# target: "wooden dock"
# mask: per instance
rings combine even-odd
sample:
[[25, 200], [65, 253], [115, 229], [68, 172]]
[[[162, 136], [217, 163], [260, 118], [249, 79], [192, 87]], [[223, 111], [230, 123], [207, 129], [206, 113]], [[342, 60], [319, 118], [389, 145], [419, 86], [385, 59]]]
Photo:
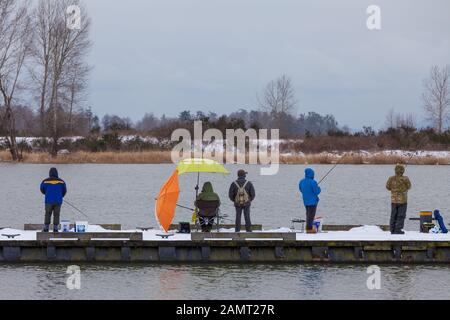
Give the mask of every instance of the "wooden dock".
[[431, 264], [450, 264], [450, 241], [340, 241], [296, 240], [295, 233], [260, 232], [256, 233], [191, 233], [191, 240], [175, 240], [171, 239], [143, 240], [141, 232], [105, 232], [103, 233], [58, 233], [37, 233], [37, 240], [25, 241], [0, 238], [0, 262], [7, 263], [58, 262], [78, 263], [84, 262], [107, 263], [112, 262], [135, 263], [158, 263], [162, 262], [175, 263], [221, 263], [225, 262], [242, 263], [254, 262], [259, 263], [350, 263], [375, 264], [379, 263], [410, 264], [418, 263]]

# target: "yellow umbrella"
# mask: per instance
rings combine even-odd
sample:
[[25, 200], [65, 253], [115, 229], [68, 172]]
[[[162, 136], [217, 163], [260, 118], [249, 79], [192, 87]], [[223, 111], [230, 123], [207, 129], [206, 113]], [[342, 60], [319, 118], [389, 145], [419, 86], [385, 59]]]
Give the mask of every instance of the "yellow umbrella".
[[[196, 197], [198, 193], [199, 178], [200, 172], [230, 174], [223, 166], [214, 160], [206, 159], [185, 159], [178, 164], [176, 169], [171, 176], [162, 187], [159, 194], [156, 199], [155, 210], [156, 219], [162, 228], [167, 232], [169, 229], [175, 215], [175, 208], [181, 206], [177, 204], [179, 193], [180, 192], [179, 187], [178, 175], [186, 173], [197, 173]], [[196, 219], [196, 209], [193, 216], [193, 220]]]
[[177, 166], [177, 168], [179, 175], [186, 173], [198, 173], [202, 172], [209, 173], [216, 173], [229, 174], [229, 172], [225, 169], [223, 165], [222, 165], [216, 161], [209, 159], [201, 159], [193, 158], [191, 159], [186, 159], [181, 161]]
[[192, 159], [185, 159], [181, 161], [177, 166], [177, 170], [179, 175], [186, 173], [197, 173], [197, 178], [196, 195], [198, 195], [199, 185], [199, 178], [201, 172], [206, 173], [216, 173], [229, 174], [229, 171], [226, 170], [224, 166], [216, 161], [209, 159], [190, 158]]

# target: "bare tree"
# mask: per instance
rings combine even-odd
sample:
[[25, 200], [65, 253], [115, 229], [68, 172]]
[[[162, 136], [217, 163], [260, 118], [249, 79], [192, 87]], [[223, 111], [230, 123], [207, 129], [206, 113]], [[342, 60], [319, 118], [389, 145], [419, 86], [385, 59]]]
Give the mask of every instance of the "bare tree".
[[45, 117], [48, 106], [48, 99], [51, 76], [51, 46], [54, 42], [55, 30], [55, 22], [57, 19], [57, 7], [53, 5], [51, 1], [39, 1], [33, 13], [33, 26], [35, 35], [32, 48], [32, 55], [34, 63], [30, 69], [30, 74], [39, 97], [40, 133], [42, 137], [46, 136], [46, 121]]
[[290, 78], [283, 74], [282, 76], [268, 83], [263, 91], [262, 98], [258, 97], [257, 98], [261, 109], [270, 113], [272, 117], [273, 117], [278, 128], [281, 128], [283, 124], [283, 119], [294, 111], [297, 101], [295, 97], [295, 92]]
[[401, 114], [397, 115], [396, 124], [397, 122], [397, 127], [412, 128], [417, 128], [417, 122], [415, 114], [411, 113], [407, 113], [405, 114]]
[[[42, 121], [42, 127], [46, 126], [52, 141], [52, 147], [50, 152], [53, 156], [57, 156], [58, 146], [58, 141], [64, 132], [67, 122], [60, 117], [65, 113], [65, 106], [68, 110], [71, 126], [73, 109], [77, 102], [78, 94], [85, 89], [85, 82], [89, 68], [84, 61], [91, 45], [89, 38], [90, 21], [85, 8], [79, 0], [40, 0], [35, 13], [35, 23], [38, 36], [34, 48], [34, 56], [38, 66], [37, 71], [34, 75], [40, 94], [40, 108], [41, 118], [47, 118]], [[72, 16], [67, 12], [68, 8], [75, 6], [79, 7], [81, 23], [79, 28], [68, 27]]]
[[275, 80], [270, 81], [266, 86], [263, 92], [262, 100], [258, 97], [258, 101], [262, 109], [271, 113], [283, 113], [288, 114], [292, 112], [297, 102], [295, 96], [295, 92], [290, 78], [285, 75], [283, 75]]
[[385, 125], [387, 129], [394, 128], [392, 129], [402, 128], [400, 127], [407, 128], [416, 128], [417, 126], [417, 121], [416, 116], [412, 113], [407, 113], [403, 114], [399, 113], [395, 113], [394, 109], [392, 108], [391, 108], [386, 116], [386, 123]]
[[395, 120], [395, 112], [394, 108], [391, 108], [388, 112], [386, 116], [385, 125], [387, 129], [391, 128], [395, 128], [396, 127]]
[[441, 68], [437, 66], [432, 66], [430, 73], [430, 77], [424, 81], [425, 92], [423, 94], [424, 108], [427, 118], [435, 127], [438, 133], [442, 133], [446, 122], [450, 119], [450, 66], [447, 65]]
[[66, 79], [63, 84], [63, 99], [67, 107], [67, 125], [69, 134], [73, 136], [74, 128], [74, 115], [81, 107], [82, 102], [86, 101], [87, 93], [86, 94], [88, 76], [90, 71], [90, 67], [83, 61], [77, 60], [72, 63], [68, 69], [67, 75]]
[[3, 99], [4, 109], [3, 120], [5, 124], [7, 133], [6, 138], [6, 143], [10, 150], [13, 161], [17, 161], [21, 160], [21, 156], [18, 150], [16, 139], [16, 131], [13, 104], [16, 99], [15, 95], [20, 87], [20, 83], [23, 67], [26, 59], [29, 54], [30, 44], [31, 24], [26, 2], [17, 0], [0, 0], [0, 92]]
[[142, 119], [137, 123], [136, 128], [141, 131], [149, 131], [156, 128], [159, 124], [159, 119], [152, 113], [146, 113]]

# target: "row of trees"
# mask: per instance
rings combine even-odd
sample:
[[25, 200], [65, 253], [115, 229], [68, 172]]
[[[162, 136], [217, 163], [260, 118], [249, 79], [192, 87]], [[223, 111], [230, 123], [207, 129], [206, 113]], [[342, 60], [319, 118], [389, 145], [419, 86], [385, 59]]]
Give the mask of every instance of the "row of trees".
[[[6, 144], [14, 161], [22, 160], [16, 141], [17, 134], [50, 138], [51, 142], [48, 149], [53, 156], [57, 155], [59, 139], [68, 135], [88, 136], [103, 133], [143, 133], [167, 139], [176, 128], [192, 129], [192, 121], [201, 120], [205, 128], [213, 127], [223, 131], [230, 128], [255, 128], [280, 129], [281, 137], [290, 138], [318, 136], [337, 137], [350, 135], [350, 128], [340, 127], [333, 115], [323, 115], [313, 112], [298, 114], [296, 94], [291, 80], [286, 74], [268, 83], [257, 97], [258, 110], [242, 109], [227, 115], [212, 113], [184, 111], [177, 117], [158, 117], [150, 113], [134, 124], [131, 119], [107, 114], [100, 120], [92, 111], [81, 107], [86, 99], [88, 78], [91, 69], [86, 60], [91, 44], [89, 37], [90, 21], [85, 8], [79, 0], [39, 0], [30, 5], [29, 0], [0, 0], [0, 137], [4, 136]], [[444, 136], [450, 120], [450, 67], [433, 66], [424, 84], [423, 102], [426, 118], [439, 136]], [[386, 128], [408, 130], [417, 126], [414, 115], [398, 115], [393, 110], [387, 115]], [[365, 128], [354, 135], [368, 137], [376, 135], [372, 128]]]
[[330, 131], [338, 129], [338, 124], [333, 115], [321, 115], [315, 112], [311, 112], [297, 116], [290, 114], [283, 114], [277, 117], [273, 117], [269, 112], [258, 110], [250, 111], [243, 109], [227, 114], [219, 115], [213, 112], [206, 113], [202, 111], [198, 111], [194, 113], [188, 110], [181, 112], [178, 117], [169, 117], [163, 116], [160, 118], [151, 113], [147, 113], [143, 118], [134, 124], [129, 118], [112, 115], [105, 115], [101, 121], [103, 131], [108, 132], [112, 131], [131, 134], [137, 133], [154, 136], [160, 138], [166, 138], [170, 137], [172, 130], [178, 128], [185, 128], [192, 131], [194, 121], [202, 121], [204, 129], [213, 128], [220, 130], [224, 135], [227, 129], [269, 129], [280, 128], [281, 137], [288, 138], [295, 138], [305, 136], [306, 134], [317, 135], [325, 134]]
[[[227, 128], [279, 128], [282, 137], [295, 137], [311, 135], [321, 135], [336, 132], [343, 132], [348, 134], [352, 131], [347, 127], [338, 128], [338, 123], [332, 114], [323, 116], [312, 111], [306, 114], [295, 115], [297, 101], [294, 88], [291, 79], [284, 74], [277, 79], [269, 82], [257, 98], [259, 110], [249, 111], [242, 109], [229, 115], [219, 116], [212, 112], [206, 113], [199, 111], [193, 115], [189, 110], [181, 112], [178, 118], [171, 119], [164, 116], [160, 119], [153, 114], [147, 114], [136, 124], [135, 129], [142, 131], [160, 131], [164, 132], [163, 128], [180, 127], [192, 127], [192, 121], [201, 120], [206, 127], [213, 127], [223, 131]], [[438, 134], [442, 134], [448, 127], [450, 119], [450, 66], [440, 67], [432, 66], [429, 77], [424, 82], [423, 103], [426, 119], [432, 126]], [[415, 114], [400, 114], [391, 109], [386, 116], [386, 129], [411, 128], [417, 128], [417, 120]], [[114, 129], [130, 130], [133, 126], [130, 119], [107, 115], [102, 121], [104, 129]], [[370, 128], [363, 128], [362, 133]]]
[[[59, 119], [57, 119], [63, 123], [57, 125], [61, 132], [64, 132], [64, 136], [87, 136], [95, 132], [100, 132], [100, 122], [97, 116], [93, 114], [92, 110], [89, 106], [88, 108], [78, 108], [71, 113], [64, 110], [60, 115]], [[12, 112], [14, 116], [15, 130], [17, 137], [45, 137], [42, 135], [41, 118], [39, 111], [32, 107], [24, 105], [16, 105], [12, 107]], [[0, 126], [0, 144], [5, 145], [4, 141], [1, 141], [3, 137], [7, 137], [6, 125]], [[5, 108], [0, 108], [0, 119], [4, 114]]]
[[17, 132], [16, 123], [16, 111], [25, 111], [20, 102], [29, 100], [38, 108], [38, 121], [32, 121], [39, 124], [37, 129], [40, 136], [52, 138], [52, 145], [50, 151], [53, 156], [57, 155], [58, 141], [60, 137], [73, 131], [80, 123], [80, 119], [89, 118], [89, 110], [79, 110], [79, 106], [85, 98], [87, 80], [90, 68], [86, 61], [86, 56], [91, 45], [89, 38], [90, 21], [81, 3], [77, 0], [39, 0], [34, 7], [27, 0], [0, 0], [0, 92], [3, 99], [0, 122], [4, 131], [7, 146], [14, 161], [20, 160], [16, 139]]
[[[424, 80], [424, 91], [422, 95], [423, 107], [425, 115], [425, 118], [438, 134], [442, 134], [448, 127], [450, 120], [450, 66], [439, 67], [437, 66], [433, 66], [430, 71], [429, 77]], [[417, 119], [415, 115], [411, 113], [407, 114], [403, 114], [395, 113], [394, 109], [391, 109], [386, 116], [386, 128], [393, 128], [408, 127], [413, 128], [417, 127]]]

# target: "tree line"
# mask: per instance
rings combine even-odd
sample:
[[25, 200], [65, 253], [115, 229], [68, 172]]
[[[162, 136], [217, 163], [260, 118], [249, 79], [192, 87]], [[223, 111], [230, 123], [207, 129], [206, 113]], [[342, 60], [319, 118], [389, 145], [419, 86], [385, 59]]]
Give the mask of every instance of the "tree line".
[[[85, 59], [92, 43], [89, 38], [90, 20], [82, 4], [77, 0], [40, 0], [32, 6], [28, 0], [0, 0], [0, 91], [2, 100], [0, 114], [1, 129], [7, 146], [14, 161], [21, 161], [21, 156], [16, 142], [18, 118], [23, 121], [22, 125], [28, 127], [28, 123], [40, 136], [50, 138], [52, 142], [49, 151], [53, 156], [57, 155], [59, 138], [72, 132], [82, 123], [87, 121], [89, 110], [84, 110], [80, 107], [86, 98], [87, 80], [91, 68]], [[26, 101], [32, 101], [33, 112], [22, 105]], [[73, 19], [79, 19], [82, 23], [73, 25]], [[77, 12], [69, 8], [83, 8]], [[33, 116], [37, 110], [37, 119]]]
[[[152, 136], [161, 140], [170, 138], [172, 131], [182, 127], [193, 131], [193, 121], [203, 121], [203, 128], [216, 128], [225, 133], [225, 129], [280, 129], [280, 137], [287, 139], [302, 139], [311, 143], [315, 141], [332, 147], [331, 140], [338, 144], [337, 138], [355, 145], [355, 139], [367, 141], [376, 140], [377, 147], [397, 145], [405, 147], [424, 135], [443, 146], [448, 144], [450, 113], [450, 66], [433, 66], [428, 77], [424, 80], [422, 100], [425, 117], [429, 124], [429, 128], [417, 129], [417, 120], [413, 114], [397, 114], [393, 109], [387, 114], [385, 129], [375, 132], [370, 126], [354, 132], [346, 126], [340, 126], [333, 115], [321, 115], [314, 111], [298, 114], [297, 109], [298, 103], [292, 80], [284, 74], [268, 83], [257, 97], [256, 106], [221, 115], [211, 112], [185, 110], [175, 117], [157, 116], [152, 113], [145, 114], [142, 119], [133, 122], [130, 118], [107, 114], [100, 119], [91, 108], [84, 107], [87, 100], [87, 85], [91, 68], [87, 61], [87, 55], [92, 45], [90, 38], [91, 21], [83, 4], [78, 0], [37, 0], [32, 7], [27, 0], [0, 0], [0, 138], [4, 137], [3, 145], [9, 150], [14, 161], [20, 161], [22, 156], [16, 139], [18, 135], [42, 137], [41, 145], [53, 156], [57, 156], [63, 136], [82, 136], [96, 150], [95, 141], [103, 141], [103, 145], [121, 146], [117, 140], [120, 135], [139, 135]], [[74, 5], [80, 8], [78, 18], [71, 9]], [[74, 19], [80, 19], [80, 24], [73, 24]]]

